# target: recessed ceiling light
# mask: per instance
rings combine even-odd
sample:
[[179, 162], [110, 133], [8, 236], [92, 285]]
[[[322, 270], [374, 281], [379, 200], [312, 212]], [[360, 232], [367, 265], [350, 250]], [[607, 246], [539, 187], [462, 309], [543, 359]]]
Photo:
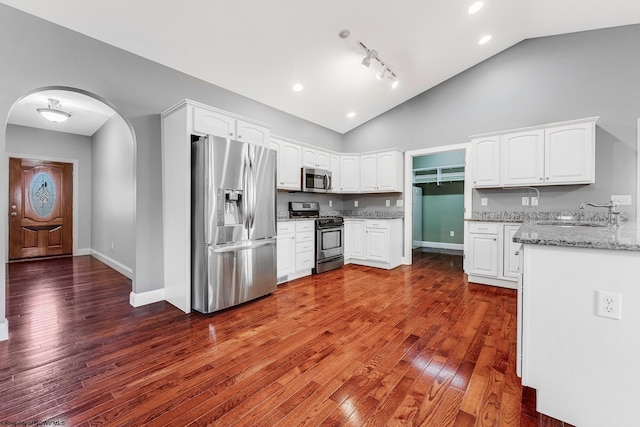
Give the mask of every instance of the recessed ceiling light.
[[471, 5], [468, 10], [469, 15], [470, 14], [474, 14], [479, 11], [482, 7], [483, 6], [483, 2], [481, 1], [477, 1]]
[[302, 84], [298, 83], [296, 84], [294, 84], [292, 88], [293, 91], [298, 92], [302, 91], [304, 87], [303, 86]]
[[490, 41], [492, 37], [491, 35], [485, 35], [479, 40], [479, 44], [482, 45], [483, 45]]
[[354, 118], [356, 115], [356, 113], [354, 112], [349, 112], [347, 115], [348, 118]]

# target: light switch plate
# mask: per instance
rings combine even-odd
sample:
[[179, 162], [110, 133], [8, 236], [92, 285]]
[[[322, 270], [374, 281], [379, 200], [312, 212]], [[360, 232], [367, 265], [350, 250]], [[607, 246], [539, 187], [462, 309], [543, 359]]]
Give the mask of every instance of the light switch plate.
[[332, 200], [329, 200], [329, 207], [332, 207]]
[[623, 206], [630, 205], [632, 204], [631, 197], [631, 195], [611, 195], [611, 200], [619, 206]]
[[385, 202], [385, 206], [388, 207], [390, 207], [390, 200], [386, 200]]
[[358, 201], [354, 201], [354, 207], [358, 207]]
[[522, 197], [522, 206], [529, 206], [529, 197]]
[[396, 201], [396, 206], [399, 207], [403, 207], [403, 200], [400, 199]]

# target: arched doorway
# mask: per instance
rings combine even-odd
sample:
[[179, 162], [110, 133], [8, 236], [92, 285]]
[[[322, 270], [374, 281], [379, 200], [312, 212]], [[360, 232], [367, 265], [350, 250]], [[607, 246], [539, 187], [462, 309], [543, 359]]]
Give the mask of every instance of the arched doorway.
[[[136, 187], [135, 136], [132, 126], [109, 102], [94, 94], [74, 88], [64, 87], [47, 87], [33, 90], [14, 103], [7, 120], [6, 135], [5, 164], [9, 165], [9, 158], [64, 162], [73, 164], [73, 255], [92, 255], [131, 279], [135, 278], [135, 249]], [[53, 99], [60, 105], [53, 108], [70, 113], [69, 119], [63, 123], [54, 123], [44, 119], [38, 112], [38, 108], [49, 108]], [[5, 242], [8, 254], [8, 236]]]

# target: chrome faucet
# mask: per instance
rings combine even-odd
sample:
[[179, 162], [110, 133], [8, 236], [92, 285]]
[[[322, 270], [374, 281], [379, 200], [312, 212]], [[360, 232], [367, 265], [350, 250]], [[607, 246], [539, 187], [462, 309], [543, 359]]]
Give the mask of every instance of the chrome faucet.
[[617, 210], [617, 204], [612, 200], [607, 203], [602, 204], [598, 204], [590, 202], [582, 202], [579, 208], [584, 210], [585, 206], [599, 207], [603, 207], [608, 208], [607, 222], [607, 226], [611, 228], [619, 228], [620, 226], [619, 218], [621, 212]]

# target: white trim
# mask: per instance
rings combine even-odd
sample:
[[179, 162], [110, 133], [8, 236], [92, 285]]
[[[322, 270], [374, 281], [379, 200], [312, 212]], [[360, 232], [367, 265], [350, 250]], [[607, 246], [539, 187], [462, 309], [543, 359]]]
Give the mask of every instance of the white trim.
[[127, 277], [132, 280], [133, 272], [132, 268], [128, 267], [121, 263], [95, 250], [91, 249], [90, 251], [91, 256], [106, 264], [110, 267]]
[[4, 341], [8, 340], [8, 320], [5, 318], [0, 324], [0, 341]]
[[[8, 184], [9, 164], [9, 158], [15, 158], [50, 161], [55, 162], [69, 163], [73, 164], [73, 172], [72, 211], [72, 235], [73, 233], [72, 253], [74, 256], [79, 255], [78, 250], [78, 226], [79, 222], [78, 218], [79, 210], [79, 198], [78, 194], [79, 188], [79, 159], [61, 158], [57, 157], [17, 153], [13, 153], [5, 152], [5, 161], [7, 181]], [[5, 262], [8, 262], [9, 248], [8, 250], [9, 240], [9, 230], [7, 229], [5, 241]]]
[[411, 256], [413, 240], [412, 229], [413, 219], [412, 198], [413, 200], [412, 185], [412, 177], [413, 157], [452, 151], [465, 150], [465, 169], [464, 192], [464, 219], [471, 218], [471, 206], [472, 196], [470, 182], [471, 171], [470, 158], [470, 143], [463, 143], [437, 147], [407, 151], [405, 152], [404, 203], [404, 255], [402, 263], [409, 266], [412, 262]]
[[640, 117], [637, 120], [637, 144], [636, 149], [637, 153], [636, 168], [636, 188], [637, 192], [636, 197], [636, 222], [640, 221]]
[[433, 248], [440, 249], [463, 250], [464, 250], [464, 244], [448, 243], [438, 242], [422, 241], [417, 244], [421, 247]]
[[85, 248], [81, 249], [78, 249], [74, 256], [82, 256], [91, 255], [91, 248]]
[[517, 279], [512, 279], [514, 280], [503, 278], [489, 277], [477, 275], [467, 275], [467, 282], [474, 283], [502, 287], [512, 289], [517, 289], [518, 282]]
[[166, 300], [165, 299], [165, 294], [164, 289], [159, 289], [136, 294], [132, 291], [130, 294], [130, 305], [134, 307], [138, 307]]

